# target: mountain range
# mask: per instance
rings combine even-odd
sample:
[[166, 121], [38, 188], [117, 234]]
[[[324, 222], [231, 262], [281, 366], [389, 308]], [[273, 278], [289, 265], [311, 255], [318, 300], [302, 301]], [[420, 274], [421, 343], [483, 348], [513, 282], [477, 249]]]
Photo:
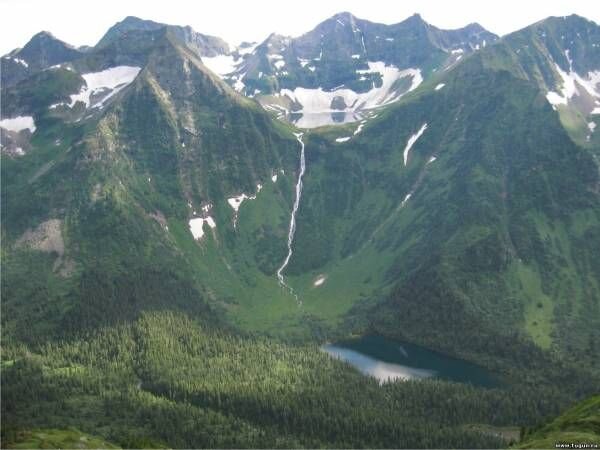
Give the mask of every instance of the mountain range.
[[[17, 355], [23, 346], [39, 349], [99, 332], [98, 343], [122, 334], [137, 340], [145, 327], [167, 334], [155, 314], [186, 314], [203, 327], [246, 336], [266, 336], [293, 346], [355, 335], [381, 334], [474, 362], [505, 374], [516, 385], [519, 370], [536, 376], [559, 370], [552, 383], [569, 372], [548, 367], [574, 367], [584, 361], [590, 368], [543, 411], [555, 413], [568, 402], [596, 390], [600, 331], [600, 144], [596, 127], [600, 112], [600, 26], [580, 16], [552, 17], [500, 38], [475, 23], [456, 30], [441, 30], [415, 15], [395, 25], [374, 24], [343, 11], [296, 38], [272, 34], [263, 42], [234, 45], [192, 29], [129, 17], [111, 27], [94, 47], [74, 48], [44, 31], [0, 59], [2, 108], [2, 340]], [[266, 440], [267, 446], [355, 445], [356, 441], [307, 439], [290, 431], [281, 442]], [[160, 437], [166, 445], [192, 446], [205, 441], [172, 441]], [[390, 447], [395, 441], [366, 440], [360, 445]], [[221, 440], [213, 445], [243, 446], [243, 442]], [[203, 405], [221, 411], [212, 395]], [[147, 367], [136, 372], [142, 379], [155, 369]], [[476, 441], [443, 441], [459, 447]], [[274, 430], [261, 422], [267, 437]], [[252, 424], [251, 413], [239, 417]], [[405, 441], [418, 447], [427, 441]]]

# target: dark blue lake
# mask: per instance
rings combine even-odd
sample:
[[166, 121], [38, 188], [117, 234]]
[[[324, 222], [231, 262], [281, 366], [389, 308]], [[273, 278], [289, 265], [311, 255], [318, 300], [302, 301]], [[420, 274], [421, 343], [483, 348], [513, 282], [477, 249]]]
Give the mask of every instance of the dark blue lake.
[[380, 336], [370, 336], [324, 345], [323, 350], [333, 357], [346, 361], [363, 373], [377, 378], [381, 382], [400, 380], [429, 378], [433, 377], [446, 380], [471, 384], [486, 387], [495, 387], [499, 385], [498, 379], [484, 368], [471, 363], [444, 355], [416, 345], [393, 340]]

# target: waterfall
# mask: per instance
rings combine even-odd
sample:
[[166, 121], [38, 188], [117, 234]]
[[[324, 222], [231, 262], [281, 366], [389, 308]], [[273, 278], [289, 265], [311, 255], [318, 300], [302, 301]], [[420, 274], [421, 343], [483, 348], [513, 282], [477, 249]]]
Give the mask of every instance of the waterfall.
[[302, 138], [303, 133], [295, 133], [296, 138], [300, 144], [301, 148], [300, 157], [300, 169], [296, 186], [296, 195], [291, 215], [287, 244], [288, 248], [288, 253], [283, 263], [277, 271], [277, 277], [280, 284], [290, 290], [291, 293], [298, 299], [292, 288], [284, 280], [283, 272], [288, 264], [293, 253], [292, 245], [296, 229], [296, 214], [298, 210], [300, 202], [302, 190], [302, 178], [305, 172], [305, 147]]

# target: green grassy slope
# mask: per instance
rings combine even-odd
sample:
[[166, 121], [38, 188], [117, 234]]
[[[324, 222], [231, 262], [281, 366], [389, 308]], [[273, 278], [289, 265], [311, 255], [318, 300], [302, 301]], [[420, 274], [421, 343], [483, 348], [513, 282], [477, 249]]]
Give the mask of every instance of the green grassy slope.
[[580, 402], [563, 413], [549, 423], [535, 429], [527, 429], [522, 441], [515, 447], [519, 448], [557, 448], [556, 444], [577, 445], [594, 444], [599, 446], [600, 440], [600, 396], [596, 395], [584, 401]]

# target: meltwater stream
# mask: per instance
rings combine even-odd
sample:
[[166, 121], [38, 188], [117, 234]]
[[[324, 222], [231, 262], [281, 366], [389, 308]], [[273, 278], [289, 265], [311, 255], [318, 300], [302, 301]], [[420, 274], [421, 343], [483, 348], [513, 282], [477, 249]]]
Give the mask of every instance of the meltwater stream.
[[296, 187], [296, 196], [291, 214], [290, 225], [288, 235], [288, 253], [282, 265], [277, 271], [277, 276], [280, 284], [291, 292], [296, 298], [298, 301], [298, 297], [290, 286], [284, 280], [283, 272], [288, 264], [293, 252], [292, 246], [296, 228], [296, 215], [300, 202], [302, 190], [302, 180], [305, 170], [305, 153], [304, 151], [305, 147], [302, 139], [303, 133], [294, 133], [301, 147], [300, 158], [300, 170]]

